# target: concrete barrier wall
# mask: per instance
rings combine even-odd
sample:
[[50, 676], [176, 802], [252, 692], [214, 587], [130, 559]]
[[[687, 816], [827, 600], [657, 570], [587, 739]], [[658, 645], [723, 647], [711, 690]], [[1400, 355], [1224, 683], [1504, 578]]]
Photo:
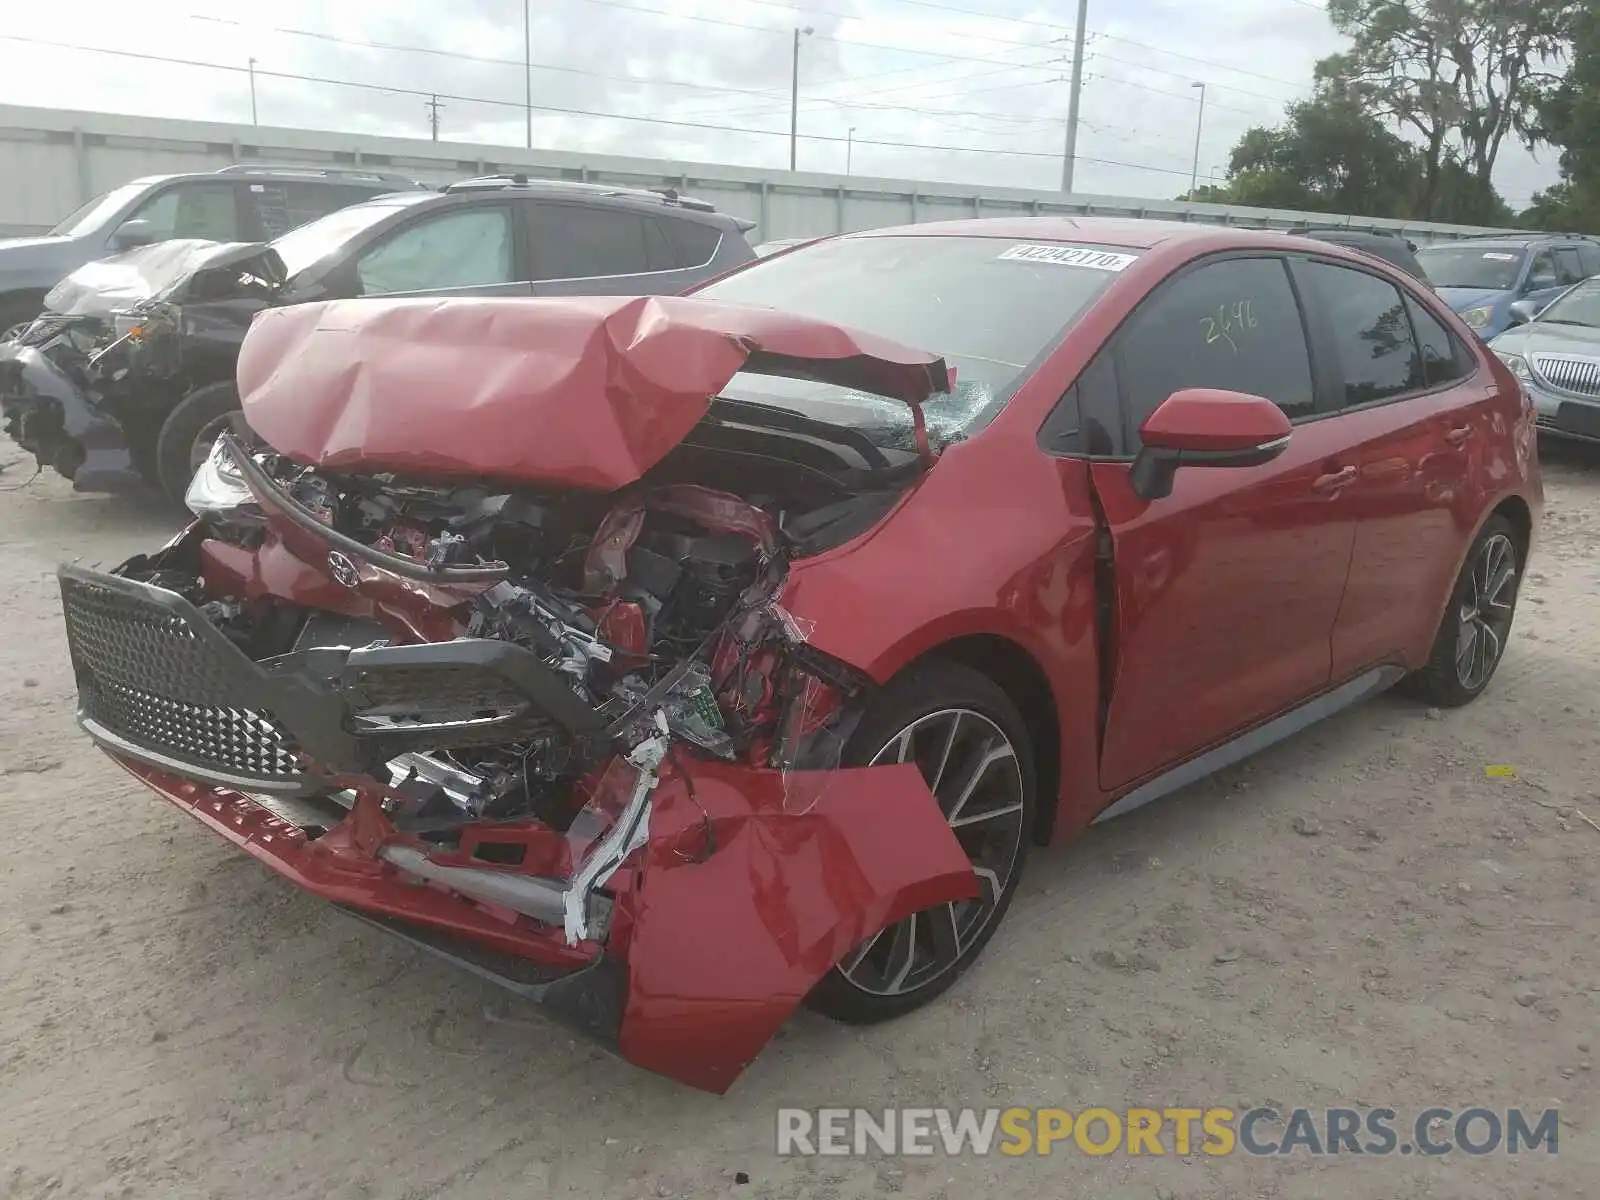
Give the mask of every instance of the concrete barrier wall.
[[380, 169], [439, 184], [473, 175], [515, 170], [537, 177], [585, 180], [637, 187], [672, 187], [715, 203], [719, 209], [757, 222], [754, 239], [812, 236], [888, 225], [973, 217], [1040, 214], [1107, 215], [1190, 220], [1257, 228], [1285, 228], [1309, 222], [1398, 230], [1419, 243], [1491, 231], [1481, 228], [1122, 197], [975, 187], [960, 184], [823, 174], [463, 143], [442, 142], [0, 105], [0, 234], [42, 233], [94, 195], [144, 175], [211, 170], [237, 162]]

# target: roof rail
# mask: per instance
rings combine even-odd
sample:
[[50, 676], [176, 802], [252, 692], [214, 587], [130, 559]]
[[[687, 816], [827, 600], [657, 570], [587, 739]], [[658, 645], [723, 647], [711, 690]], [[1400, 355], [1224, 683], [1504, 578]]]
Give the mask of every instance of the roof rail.
[[712, 202], [681, 195], [673, 188], [633, 188], [586, 181], [530, 177], [523, 173], [506, 172], [470, 178], [445, 185], [441, 190], [447, 193], [525, 186], [611, 197], [654, 200], [692, 211], [713, 213], [718, 210]]
[[681, 195], [674, 189], [669, 187], [664, 189], [645, 189], [651, 194], [657, 195], [670, 204], [695, 211], [715, 212], [717, 208], [711, 203], [701, 199]]
[[313, 179], [334, 179], [356, 181], [370, 181], [390, 185], [401, 185], [408, 189], [424, 187], [418, 180], [396, 173], [355, 168], [306, 166], [297, 164], [280, 166], [264, 163], [236, 163], [217, 169], [216, 174], [296, 176]]

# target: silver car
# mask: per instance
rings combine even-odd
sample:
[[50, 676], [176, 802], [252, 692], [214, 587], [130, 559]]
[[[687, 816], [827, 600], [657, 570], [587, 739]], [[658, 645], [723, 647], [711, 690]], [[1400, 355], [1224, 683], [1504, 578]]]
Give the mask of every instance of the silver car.
[[1513, 371], [1528, 391], [1537, 411], [1537, 424], [1543, 435], [1600, 445], [1600, 275], [1579, 282], [1535, 314], [1529, 301], [1512, 305], [1513, 326], [1491, 341], [1491, 347]]

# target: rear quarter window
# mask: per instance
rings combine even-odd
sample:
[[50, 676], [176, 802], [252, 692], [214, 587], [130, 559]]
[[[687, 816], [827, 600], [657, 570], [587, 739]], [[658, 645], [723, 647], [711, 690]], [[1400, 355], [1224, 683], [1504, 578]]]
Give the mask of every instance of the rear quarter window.
[[679, 268], [693, 268], [703, 266], [710, 262], [715, 255], [722, 238], [721, 231], [709, 225], [671, 217], [662, 217], [659, 222], [664, 226], [673, 252], [674, 265]]

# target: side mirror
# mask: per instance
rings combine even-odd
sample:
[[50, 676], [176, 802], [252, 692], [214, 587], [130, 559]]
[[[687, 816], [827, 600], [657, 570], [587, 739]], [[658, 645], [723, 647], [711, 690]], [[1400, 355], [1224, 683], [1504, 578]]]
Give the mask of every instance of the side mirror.
[[1513, 303], [1509, 306], [1510, 325], [1514, 327], [1530, 323], [1537, 317], [1543, 306], [1534, 301], [1528, 300], [1521, 300]]
[[113, 243], [118, 250], [125, 250], [150, 244], [155, 240], [153, 226], [148, 219], [137, 218], [124, 222], [113, 235]]
[[1184, 389], [1174, 393], [1151, 414], [1139, 431], [1142, 447], [1132, 466], [1131, 481], [1134, 493], [1146, 501], [1170, 496], [1173, 478], [1179, 466], [1206, 467], [1246, 467], [1264, 464], [1278, 457], [1288, 445], [1293, 428], [1281, 408], [1261, 396], [1211, 389]]

